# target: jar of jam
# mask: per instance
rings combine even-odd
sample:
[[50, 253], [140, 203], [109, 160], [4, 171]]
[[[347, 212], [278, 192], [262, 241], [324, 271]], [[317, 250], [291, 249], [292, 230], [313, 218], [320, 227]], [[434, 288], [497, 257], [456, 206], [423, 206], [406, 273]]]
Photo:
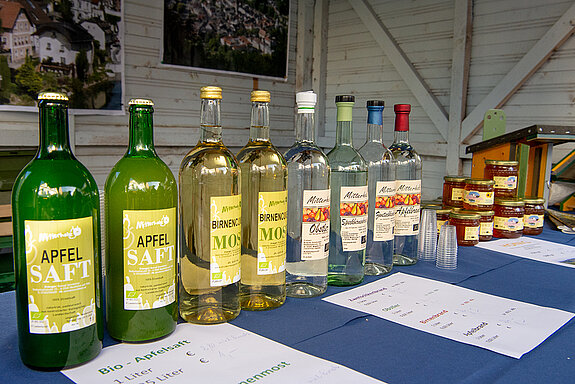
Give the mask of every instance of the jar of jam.
[[449, 223], [452, 225], [456, 226], [457, 242], [459, 246], [473, 246], [479, 243], [480, 219], [480, 215], [477, 213], [464, 213], [460, 211], [458, 212], [451, 212]]
[[494, 194], [495, 198], [501, 197], [504, 198], [513, 198], [517, 196], [518, 175], [519, 171], [518, 166], [518, 161], [485, 160], [484, 178], [494, 180]]
[[441, 226], [447, 222], [449, 221], [451, 209], [446, 209], [442, 208], [437, 210], [436, 209], [437, 224], [437, 228], [438, 234], [439, 236]]
[[463, 207], [463, 199], [465, 183], [466, 177], [458, 176], [445, 176], [444, 179], [442, 201], [444, 206]]
[[520, 199], [509, 199], [499, 198], [495, 200], [494, 209], [495, 214], [494, 217], [494, 223], [493, 236], [499, 238], [517, 238], [522, 236], [523, 232], [525, 208], [525, 203]]
[[488, 241], [492, 239], [493, 235], [493, 227], [494, 211], [460, 211], [463, 213], [474, 213], [480, 215], [480, 224], [479, 241]]
[[465, 186], [463, 208], [466, 210], [472, 210], [476, 211], [480, 210], [485, 211], [493, 210], [494, 196], [494, 181], [485, 179], [465, 179]]
[[545, 208], [544, 206], [545, 202], [544, 198], [531, 197], [527, 197], [523, 199], [525, 206], [524, 224], [523, 233], [525, 235], [538, 235], [542, 233], [543, 229]]

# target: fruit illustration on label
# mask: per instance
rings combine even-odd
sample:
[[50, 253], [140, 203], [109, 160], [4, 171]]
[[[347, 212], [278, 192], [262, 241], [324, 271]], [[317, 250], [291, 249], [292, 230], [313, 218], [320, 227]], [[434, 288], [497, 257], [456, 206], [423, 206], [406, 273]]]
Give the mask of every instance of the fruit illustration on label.
[[314, 222], [325, 221], [330, 218], [330, 211], [328, 206], [323, 208], [304, 208], [303, 213], [302, 222]]
[[341, 203], [340, 208], [340, 215], [343, 216], [357, 216], [366, 214], [368, 207], [368, 203], [366, 202], [363, 202], [359, 203]]

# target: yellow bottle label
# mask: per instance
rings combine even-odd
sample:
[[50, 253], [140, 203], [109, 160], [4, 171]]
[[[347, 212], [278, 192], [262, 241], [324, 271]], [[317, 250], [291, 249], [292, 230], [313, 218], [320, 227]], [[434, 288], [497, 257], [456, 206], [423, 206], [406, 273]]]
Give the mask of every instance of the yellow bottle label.
[[494, 176], [493, 179], [495, 183], [493, 188], [502, 189], [509, 189], [511, 190], [516, 188], [517, 184], [517, 176], [507, 176], [503, 177], [499, 176]]
[[480, 227], [478, 226], [472, 226], [474, 227], [467, 226], [469, 227], [465, 227], [464, 240], [474, 241], [479, 239]]
[[93, 218], [90, 216], [85, 218], [45, 221], [25, 220], [25, 229], [27, 281], [29, 300], [28, 310], [29, 314], [29, 332], [35, 334], [63, 333], [87, 327], [96, 323], [94, 260]]
[[544, 215], [534, 214], [526, 214], [528, 215], [524, 215], [524, 226], [527, 228], [542, 228], [544, 224]]
[[523, 217], [504, 217], [494, 216], [494, 228], [496, 229], [510, 231], [516, 231], [523, 230], [524, 225], [523, 221]]
[[453, 201], [463, 201], [465, 192], [466, 191], [462, 188], [452, 188], [451, 199]]
[[123, 214], [124, 306], [124, 310], [138, 310], [163, 307], [175, 302], [176, 266], [176, 207], [171, 208], [154, 210], [124, 210]]
[[241, 195], [212, 197], [210, 207], [210, 286], [224, 286], [240, 281], [241, 232]]
[[481, 222], [480, 225], [480, 235], [483, 236], [489, 236], [493, 235], [493, 221], [489, 221], [491, 222]]
[[286, 252], [287, 214], [287, 191], [279, 191], [277, 192], [260, 192], [258, 202], [258, 245], [257, 256], [258, 262], [257, 275], [265, 275], [279, 273], [285, 270]]

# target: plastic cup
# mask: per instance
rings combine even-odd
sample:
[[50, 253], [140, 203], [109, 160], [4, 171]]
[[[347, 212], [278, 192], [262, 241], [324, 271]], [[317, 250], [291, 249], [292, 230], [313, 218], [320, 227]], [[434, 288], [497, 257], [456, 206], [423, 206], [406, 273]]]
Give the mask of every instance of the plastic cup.
[[457, 268], [457, 242], [456, 227], [449, 224], [444, 224], [441, 228], [437, 246], [436, 265], [437, 268], [448, 270], [452, 270]]
[[436, 258], [437, 234], [437, 223], [436, 212], [431, 209], [423, 209], [421, 217], [419, 231], [418, 254], [418, 259], [426, 261], [434, 261]]

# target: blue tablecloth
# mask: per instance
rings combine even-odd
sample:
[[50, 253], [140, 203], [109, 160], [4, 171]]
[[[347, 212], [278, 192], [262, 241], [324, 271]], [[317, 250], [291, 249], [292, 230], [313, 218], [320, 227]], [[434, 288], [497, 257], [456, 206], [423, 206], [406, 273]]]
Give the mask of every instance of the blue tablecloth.
[[[575, 319], [569, 322], [536, 348], [518, 360], [476, 347], [446, 339], [322, 301], [321, 298], [301, 299], [288, 298], [285, 305], [273, 311], [261, 312], [243, 311], [233, 324], [300, 350], [344, 365], [389, 383], [573, 383], [575, 379]], [[474, 247], [460, 247], [458, 269], [454, 271], [443, 271], [435, 268], [432, 263], [421, 262], [414, 266], [395, 268], [394, 270], [450, 283], [490, 294], [544, 306], [575, 312], [575, 269], [520, 258]], [[38, 372], [27, 368], [20, 361], [18, 351], [14, 292], [0, 294], [0, 325], [0, 347], [4, 353], [0, 365], [0, 383], [71, 383], [66, 377], [57, 372]], [[546, 228], [538, 238], [575, 246], [575, 237]], [[326, 296], [351, 288], [329, 287]], [[364, 284], [376, 280], [376, 277], [366, 277]], [[115, 342], [106, 336], [104, 344], [109, 345]]]

